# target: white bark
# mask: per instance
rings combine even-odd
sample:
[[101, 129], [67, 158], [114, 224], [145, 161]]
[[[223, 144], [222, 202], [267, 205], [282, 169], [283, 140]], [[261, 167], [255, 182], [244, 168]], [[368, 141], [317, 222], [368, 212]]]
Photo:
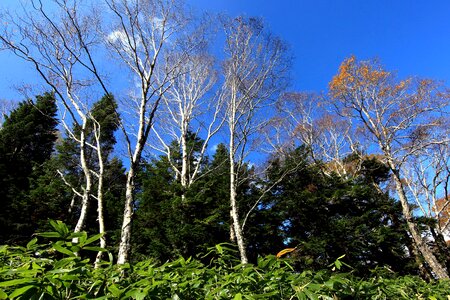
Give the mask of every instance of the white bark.
[[318, 95], [307, 93], [289, 93], [284, 95], [277, 105], [280, 115], [277, 122], [278, 130], [282, 132], [284, 136], [284, 141], [288, 143], [287, 147], [292, 147], [292, 145], [304, 145], [308, 147], [310, 156], [312, 160], [321, 164], [323, 174], [330, 177], [333, 172], [343, 178], [347, 178], [356, 174], [359, 169], [357, 165], [353, 164], [350, 166], [344, 162], [344, 158], [354, 154], [358, 154], [359, 147], [354, 141], [351, 120], [347, 119], [340, 119], [335, 115], [328, 111], [322, 97]]
[[[103, 206], [104, 200], [103, 198], [104, 194], [103, 186], [104, 174], [104, 163], [105, 159], [103, 156], [101, 144], [101, 135], [102, 131], [101, 126], [96, 120], [93, 120], [94, 132], [94, 136], [96, 143], [96, 152], [98, 160], [98, 172], [95, 174], [98, 180], [97, 185], [97, 194], [96, 198], [97, 202], [97, 218], [99, 229], [99, 233], [103, 235], [100, 238], [100, 248], [106, 248], [107, 245], [105, 236], [106, 232], [104, 220], [104, 210]], [[99, 251], [96, 256], [95, 265], [98, 266], [103, 256], [103, 252]]]
[[[188, 54], [176, 59], [177, 66], [176, 71], [178, 75], [171, 80], [171, 87], [164, 96], [161, 115], [164, 119], [154, 127], [157, 139], [157, 144], [161, 146], [152, 147], [166, 155], [175, 175], [179, 179], [184, 191], [182, 195], [184, 200], [184, 193], [198, 178], [201, 173], [201, 163], [204, 158], [210, 140], [220, 129], [224, 121], [219, 115], [222, 105], [221, 97], [208, 95], [216, 81], [216, 76], [213, 66], [214, 61], [211, 57], [203, 53]], [[201, 133], [205, 135], [194, 158], [193, 149], [188, 149], [189, 133], [195, 138]], [[181, 151], [181, 164], [173, 159], [174, 155], [173, 151]], [[196, 47], [205, 45], [201, 44], [191, 46], [193, 52], [199, 51]], [[179, 149], [173, 149], [172, 141], [178, 142]], [[182, 59], [183, 63], [179, 64]]]
[[253, 138], [253, 134], [257, 133], [268, 122], [266, 110], [261, 117], [262, 108], [267, 109], [274, 104], [274, 100], [283, 87], [287, 69], [286, 65], [287, 61], [285, 49], [281, 41], [266, 32], [260, 20], [254, 19], [246, 19], [241, 17], [230, 20], [225, 20], [224, 24], [226, 36], [226, 42], [225, 51], [227, 56], [224, 66], [224, 85], [222, 91], [222, 96], [225, 102], [225, 111], [229, 134], [230, 176], [230, 210], [231, 222], [230, 235], [236, 239], [242, 263], [248, 262], [241, 218], [239, 214], [239, 207], [237, 191], [239, 185], [245, 179], [241, 175], [249, 145]]
[[184, 24], [182, 12], [175, 1], [155, 1], [151, 0], [129, 1], [107, 0], [107, 4], [113, 15], [114, 20], [109, 32], [105, 32], [106, 41], [112, 53], [122, 63], [134, 80], [138, 91], [131, 94], [130, 98], [135, 102], [126, 102], [128, 110], [135, 103], [137, 110], [131, 112], [129, 122], [123, 119], [121, 125], [128, 151], [129, 169], [127, 174], [125, 203], [117, 263], [122, 264], [126, 263], [129, 259], [132, 220], [134, 209], [135, 176], [141, 161], [142, 154], [153, 126], [156, 111], [163, 96], [170, 86], [170, 82], [174, 75], [177, 63], [169, 65], [164, 63], [168, 57], [165, 53], [165, 49], [171, 44], [175, 42], [177, 32]]
[[445, 278], [449, 278], [447, 271], [441, 264], [433, 253], [427, 245], [426, 242], [414, 223], [412, 219], [412, 212], [405, 193], [403, 184], [395, 165], [388, 158], [388, 163], [393, 173], [393, 176], [398, 197], [402, 206], [403, 216], [404, 216], [410, 233], [416, 246], [437, 277], [441, 279]]
[[442, 140], [442, 136], [438, 134], [441, 130], [440, 113], [442, 109], [449, 106], [448, 96], [439, 90], [439, 86], [429, 80], [416, 80], [409, 79], [397, 82], [391, 73], [386, 71], [376, 63], [364, 61], [359, 63], [353, 56], [341, 65], [339, 74], [334, 77], [330, 85], [332, 100], [341, 115], [358, 121], [361, 126], [358, 131], [366, 140], [360, 144], [366, 144], [367, 148], [377, 146], [383, 155], [385, 161], [391, 170], [395, 186], [397, 197], [402, 206], [403, 214], [414, 243], [437, 278], [449, 278], [447, 270], [441, 265], [418, 230], [412, 218], [412, 211], [405, 190], [405, 183], [401, 172], [405, 162], [417, 153], [445, 141], [447, 137]]
[[[59, 103], [63, 107], [61, 119], [69, 138], [74, 140], [79, 147], [80, 166], [84, 176], [84, 182], [80, 190], [70, 186], [75, 194], [81, 197], [81, 208], [79, 217], [74, 231], [78, 232], [83, 229], [88, 213], [88, 208], [93, 186], [92, 171], [89, 166], [86, 155], [87, 148], [92, 148], [95, 152], [98, 146], [87, 143], [87, 129], [89, 105], [90, 100], [88, 96], [93, 89], [98, 88], [104, 93], [108, 93], [95, 65], [91, 51], [99, 42], [96, 36], [96, 29], [100, 23], [95, 10], [82, 10], [78, 5], [78, 1], [71, 2], [56, 0], [52, 1], [53, 8], [49, 9], [46, 5], [50, 3], [35, 0], [28, 3], [31, 7], [24, 6], [23, 15], [12, 15], [5, 11], [1, 18], [8, 21], [8, 25], [3, 28], [0, 37], [3, 46], [34, 66], [37, 72], [48, 86], [53, 90]], [[79, 137], [71, 128], [74, 124], [80, 128]], [[84, 77], [78, 77], [82, 72]], [[48, 12], [54, 10], [53, 14]], [[66, 183], [70, 184], [63, 178]]]
[[[92, 179], [90, 171], [85, 154], [86, 150], [86, 139], [85, 134], [87, 121], [86, 118], [83, 118], [83, 126], [81, 130], [80, 137], [80, 161], [82, 169], [84, 174], [85, 180], [85, 184], [82, 190], [83, 190], [80, 215], [76, 225], [73, 232], [81, 232], [85, 224], [87, 216], [87, 211], [89, 206], [89, 202], [91, 194], [92, 183]], [[74, 238], [72, 242], [76, 243], [78, 242], [78, 238]]]

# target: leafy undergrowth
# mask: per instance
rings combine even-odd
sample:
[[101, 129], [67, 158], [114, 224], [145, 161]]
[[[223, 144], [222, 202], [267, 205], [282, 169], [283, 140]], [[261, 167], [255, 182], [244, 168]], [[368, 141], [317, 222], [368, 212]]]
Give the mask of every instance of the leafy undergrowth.
[[[248, 264], [242, 265], [236, 260], [235, 251], [229, 244], [218, 245], [200, 260], [183, 258], [160, 265], [148, 260], [132, 265], [115, 266], [109, 254], [109, 261], [104, 261], [95, 269], [89, 258], [84, 258], [90, 252], [102, 250], [91, 245], [101, 237], [99, 235], [88, 238], [85, 233], [72, 234], [62, 222], [52, 220], [51, 224], [56, 231], [37, 234], [42, 237], [55, 240], [48, 243], [39, 243], [36, 237], [24, 247], [0, 246], [0, 299], [431, 299], [450, 299], [450, 281], [426, 282], [417, 277], [393, 277], [382, 272], [374, 272], [374, 277], [364, 280], [353, 276], [349, 273], [340, 273], [342, 265], [340, 260], [336, 261], [332, 270], [295, 272], [290, 265], [288, 259], [282, 259], [272, 256], [259, 259], [257, 265]], [[78, 236], [78, 243], [72, 244], [71, 239]], [[200, 261], [208, 261], [207, 265]]]

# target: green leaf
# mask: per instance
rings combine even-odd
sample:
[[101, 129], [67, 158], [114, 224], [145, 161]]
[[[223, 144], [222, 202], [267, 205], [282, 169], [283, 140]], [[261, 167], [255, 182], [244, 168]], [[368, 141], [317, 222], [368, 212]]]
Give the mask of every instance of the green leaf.
[[54, 243], [53, 246], [54, 249], [61, 253], [65, 254], [69, 256], [74, 257], [76, 256], [73, 252], [68, 249], [63, 247], [58, 243]]
[[8, 296], [1, 288], [0, 290], [0, 300], [3, 300], [8, 298]]
[[122, 293], [122, 291], [114, 284], [113, 284], [109, 286], [108, 289], [111, 293], [114, 298], [119, 298]]
[[242, 295], [243, 294], [239, 293], [238, 294], [237, 293], [233, 299], [236, 300], [242, 300], [243, 298], [242, 299]]
[[101, 247], [93, 246], [86, 246], [88, 247], [83, 247], [84, 250], [95, 251], [96, 251], [99, 252], [97, 251], [105, 252], [108, 250], [106, 249]]
[[55, 221], [53, 220], [49, 220], [50, 224], [60, 235], [60, 237], [65, 237], [69, 234], [69, 230], [66, 224], [59, 220]]
[[140, 289], [136, 289], [136, 288], [126, 293], [126, 297], [138, 300], [142, 300], [146, 298], [147, 293], [146, 293]]
[[9, 298], [13, 299], [14, 298], [20, 296], [24, 294], [31, 289], [36, 287], [33, 285], [29, 285], [22, 287], [15, 290], [9, 296]]
[[97, 234], [87, 239], [84, 244], [85, 245], [91, 244], [93, 242], [100, 239], [103, 235], [103, 233], [99, 233], [101, 234]]
[[12, 286], [19, 285], [27, 283], [31, 283], [30, 284], [35, 282], [35, 280], [30, 278], [24, 278], [20, 279], [16, 279], [2, 282], [0, 282], [0, 287], [7, 287]]
[[83, 237], [86, 237], [86, 232], [71, 232], [73, 233], [69, 233], [71, 234], [67, 236], [67, 239], [80, 238], [78, 239], [83, 240]]
[[47, 238], [61, 238], [61, 235], [57, 232], [43, 232], [41, 233], [37, 233], [36, 235]]
[[27, 243], [26, 247], [29, 251], [33, 245], [34, 246], [37, 242], [37, 238], [33, 238], [30, 242]]

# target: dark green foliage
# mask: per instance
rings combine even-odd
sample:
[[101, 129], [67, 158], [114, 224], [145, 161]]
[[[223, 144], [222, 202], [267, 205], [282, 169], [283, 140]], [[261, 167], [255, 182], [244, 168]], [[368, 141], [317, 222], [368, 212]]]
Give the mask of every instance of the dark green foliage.
[[53, 151], [53, 146], [57, 138], [56, 129], [57, 124], [56, 115], [57, 110], [54, 95], [47, 93], [41, 96], [37, 96], [34, 104], [30, 101], [22, 102], [6, 119], [0, 131], [0, 203], [2, 208], [0, 212], [0, 243], [27, 241], [36, 228], [37, 223], [42, 217], [40, 209], [47, 209], [42, 204], [30, 201], [28, 195], [33, 184], [41, 174], [45, 173], [45, 166]]
[[[228, 223], [229, 219], [228, 196], [228, 189], [225, 170], [227, 163], [227, 155], [222, 155], [223, 147], [214, 157], [211, 163], [206, 160], [202, 162], [202, 177], [187, 190], [183, 191], [179, 180], [164, 156], [157, 160], [153, 160], [143, 167], [138, 180], [141, 182], [141, 191], [138, 197], [137, 208], [134, 223], [133, 249], [135, 258], [148, 255], [161, 261], [172, 259], [181, 254], [185, 257], [194, 256], [203, 250], [220, 242], [227, 241], [229, 234]], [[191, 150], [193, 156], [196, 150]]]
[[[107, 241], [114, 244], [118, 237], [123, 206], [125, 179], [125, 170], [119, 158], [110, 158], [116, 142], [115, 133], [118, 128], [118, 116], [116, 112], [117, 104], [113, 96], [107, 94], [94, 104], [90, 112], [92, 118], [88, 119], [85, 134], [87, 143], [96, 145], [95, 130], [100, 127], [100, 141], [102, 152], [102, 157], [105, 169], [104, 180], [104, 205], [105, 225], [107, 232]], [[55, 214], [65, 216], [64, 220], [69, 224], [74, 225], [77, 221], [80, 209], [80, 198], [74, 195], [73, 191], [64, 183], [57, 171], [58, 170], [64, 174], [65, 179], [76, 190], [81, 191], [85, 183], [85, 178], [80, 163], [80, 144], [69, 137], [65, 137], [57, 147], [57, 153], [52, 159], [52, 164], [47, 171], [46, 177], [40, 178], [41, 184], [37, 184], [34, 191], [36, 195], [35, 199], [47, 193], [47, 198], [56, 208]], [[97, 201], [91, 196], [90, 201], [88, 216], [85, 226], [86, 231], [93, 233], [98, 232], [97, 212]], [[85, 146], [88, 167], [94, 171], [99, 172], [99, 163], [96, 151], [91, 147]], [[92, 176], [93, 181], [92, 196], [96, 196], [97, 190], [97, 176]], [[79, 136], [81, 128], [75, 124], [73, 130], [74, 135]], [[50, 190], [47, 186], [50, 182], [54, 189]], [[70, 203], [74, 204], [71, 208]]]
[[[51, 221], [52, 231], [41, 233], [24, 247], [0, 246], [0, 299], [237, 299], [447, 299], [450, 288], [450, 281], [444, 280], [428, 283], [415, 276], [396, 277], [389, 271], [382, 269], [375, 270], [371, 278], [363, 280], [348, 273], [340, 273], [346, 268], [339, 260], [335, 260], [330, 266], [323, 270], [315, 272], [310, 271], [294, 272], [289, 259], [280, 259], [273, 256], [258, 259], [256, 264], [239, 265], [236, 251], [232, 246], [225, 244], [216, 245], [203, 257], [207, 264], [191, 258], [187, 259], [181, 258], [162, 264], [158, 264], [151, 260], [145, 260], [133, 265], [114, 266], [111, 259], [100, 264], [98, 268], [94, 268], [91, 262], [83, 257], [85, 253], [100, 250], [92, 245], [100, 236], [89, 237], [84, 233], [72, 234], [62, 222]], [[73, 244], [70, 239], [76, 236], [81, 240], [78, 244]], [[43, 237], [51, 241], [47, 243], [38, 242]], [[75, 252], [82, 255], [75, 257]]]
[[385, 194], [378, 192], [375, 186], [387, 177], [387, 169], [375, 160], [363, 161], [361, 174], [347, 180], [334, 175], [325, 176], [317, 165], [308, 163], [305, 149], [299, 147], [282, 163], [275, 161], [269, 177], [276, 179], [282, 171], [303, 160], [302, 166], [284, 178], [264, 201], [264, 206], [271, 209], [267, 212], [272, 216], [268, 224], [278, 224], [278, 228], [271, 225], [276, 234], [283, 237], [286, 246], [298, 248], [295, 253], [297, 269], [323, 269], [342, 254], [346, 254], [346, 259], [355, 269], [356, 274], [367, 275], [368, 270], [380, 266], [386, 266], [397, 272], [404, 273], [414, 272], [411, 268], [412, 262], [405, 249], [409, 239], [406, 233], [399, 204]]

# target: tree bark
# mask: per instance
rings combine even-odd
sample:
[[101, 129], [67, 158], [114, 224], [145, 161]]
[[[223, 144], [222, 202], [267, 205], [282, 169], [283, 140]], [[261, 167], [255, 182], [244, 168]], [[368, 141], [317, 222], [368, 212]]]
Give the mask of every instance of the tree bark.
[[[78, 219], [77, 223], [74, 229], [74, 232], [81, 232], [84, 226], [86, 221], [89, 204], [89, 199], [91, 192], [92, 184], [92, 180], [90, 171], [87, 163], [85, 149], [86, 138], [85, 135], [86, 127], [87, 123], [87, 119], [84, 117], [82, 121], [82, 127], [80, 135], [80, 161], [85, 178], [85, 186], [83, 190], [80, 215]], [[73, 238], [72, 241], [74, 243], [78, 243], [79, 238]]]
[[396, 191], [398, 195], [400, 202], [402, 206], [402, 210], [410, 233], [412, 237], [414, 243], [417, 248], [427, 264], [428, 264], [435, 276], [439, 279], [448, 279], [449, 276], [446, 270], [440, 263], [432, 252], [426, 244], [424, 239], [417, 228], [412, 219], [412, 214], [401, 180], [398, 169], [397, 170], [390, 160], [389, 165], [393, 173], [393, 177], [395, 184]]
[[231, 231], [235, 238], [237, 243], [241, 259], [241, 263], [245, 264], [248, 263], [245, 244], [241, 226], [240, 225], [238, 208], [237, 201], [237, 178], [235, 164], [235, 151], [234, 138], [235, 130], [233, 127], [230, 131], [230, 142], [229, 146], [230, 150], [230, 200], [232, 223], [232, 229]]
[[[97, 215], [98, 219], [99, 233], [103, 235], [100, 238], [100, 248], [106, 248], [105, 224], [104, 224], [103, 191], [104, 167], [104, 163], [101, 144], [100, 138], [101, 136], [101, 129], [99, 125], [94, 126], [95, 134], [97, 149], [97, 155], [99, 166], [98, 176], [97, 195]], [[99, 251], [96, 256], [95, 265], [97, 267], [101, 260], [103, 256], [103, 252]]]
[[134, 167], [131, 167], [127, 175], [125, 203], [123, 220], [121, 230], [121, 236], [118, 255], [117, 264], [121, 265], [126, 263], [129, 258], [129, 254], [131, 246], [130, 244], [131, 236], [131, 228], [133, 212], [134, 204]]

